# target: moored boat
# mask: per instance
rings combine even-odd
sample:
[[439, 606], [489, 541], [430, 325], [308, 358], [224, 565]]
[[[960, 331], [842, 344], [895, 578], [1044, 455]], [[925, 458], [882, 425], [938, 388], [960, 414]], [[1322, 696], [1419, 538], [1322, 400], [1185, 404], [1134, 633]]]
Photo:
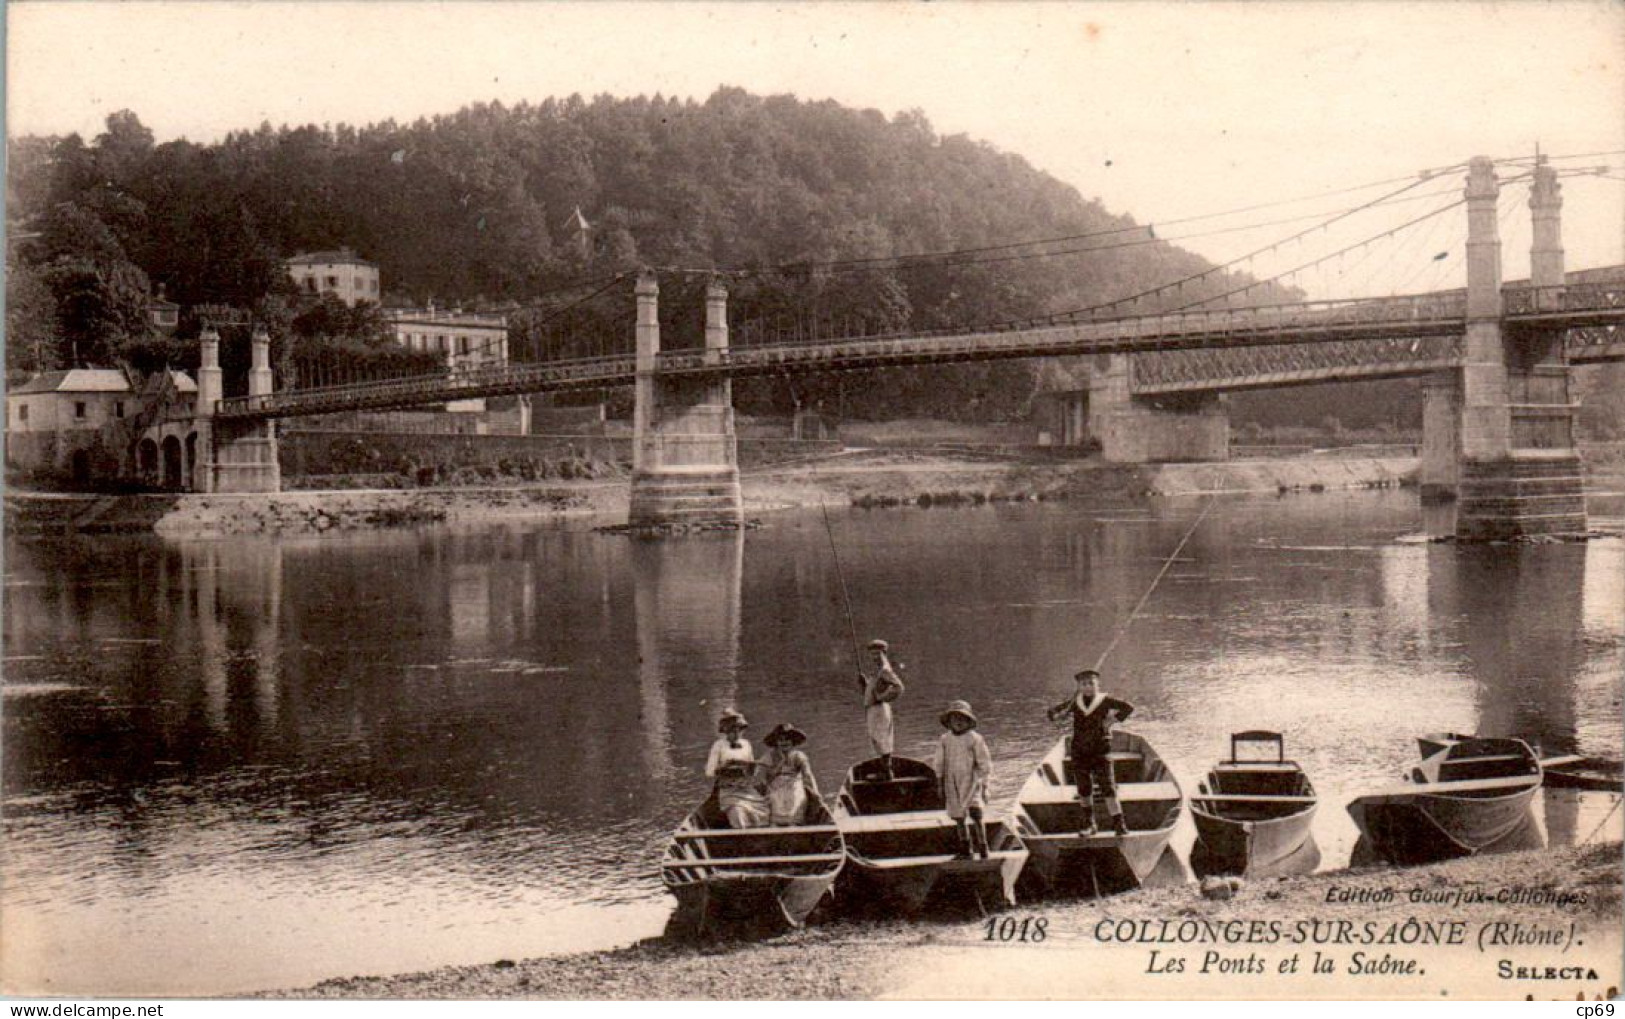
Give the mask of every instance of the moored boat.
[[893, 755], [891, 775], [887, 775], [881, 758], [864, 761], [850, 769], [834, 806], [834, 818], [843, 834], [848, 859], [838, 881], [838, 902], [859, 910], [872, 909], [892, 914], [917, 912], [930, 903], [958, 898], [988, 908], [1015, 903], [1015, 883], [1029, 853], [1008, 822], [991, 818], [985, 820], [989, 853], [984, 859], [964, 852], [957, 823], [947, 814], [936, 772], [926, 762]]
[[[1319, 802], [1311, 782], [1299, 764], [1284, 757], [1284, 738], [1276, 732], [1255, 730], [1232, 734], [1230, 760], [1216, 763], [1190, 800], [1199, 841], [1192, 853], [1192, 864], [1199, 874], [1233, 874], [1245, 876], [1280, 876], [1313, 868], [1319, 861], [1318, 850], [1310, 853], [1312, 824]], [[1274, 759], [1242, 759], [1239, 755], [1240, 743], [1274, 744]]]
[[1423, 760], [1411, 773], [1410, 784], [1356, 798], [1347, 808], [1372, 852], [1379, 858], [1395, 864], [1408, 865], [1496, 851], [1532, 821], [1531, 801], [1544, 780], [1540, 759], [1526, 742], [1516, 739], [1444, 734], [1418, 738]]
[[1045, 756], [1019, 791], [1015, 816], [1017, 832], [1031, 854], [1022, 876], [1022, 889], [1035, 895], [1100, 894], [1135, 889], [1145, 883], [1164, 853], [1181, 810], [1183, 794], [1175, 778], [1147, 739], [1137, 734], [1117, 729], [1111, 733], [1110, 761], [1128, 834], [1120, 836], [1107, 829], [1080, 836], [1088, 821], [1073, 780], [1068, 737], [1061, 737]]
[[805, 823], [794, 826], [731, 829], [713, 794], [676, 829], [663, 856], [661, 871], [666, 888], [678, 899], [678, 908], [668, 929], [690, 936], [767, 936], [802, 926], [813, 909], [830, 893], [846, 858], [842, 834], [821, 799], [809, 798]]

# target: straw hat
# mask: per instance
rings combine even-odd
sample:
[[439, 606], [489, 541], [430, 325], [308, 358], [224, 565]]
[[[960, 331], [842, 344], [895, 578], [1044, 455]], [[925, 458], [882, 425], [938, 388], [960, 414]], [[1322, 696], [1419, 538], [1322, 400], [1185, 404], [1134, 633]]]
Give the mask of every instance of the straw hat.
[[807, 740], [807, 735], [790, 723], [779, 723], [762, 739], [765, 744], [771, 747], [782, 741], [787, 741], [793, 746], [799, 746]]
[[889, 650], [889, 645], [887, 641], [880, 639], [873, 639], [867, 645], [867, 649], [872, 650], [876, 650], [884, 652]]
[[978, 721], [967, 701], [961, 700], [955, 700], [950, 702], [946, 709], [939, 715], [939, 722], [946, 727], [952, 715], [961, 715], [970, 721], [972, 728], [978, 726]]
[[726, 709], [719, 719], [717, 727], [719, 733], [725, 733], [735, 728], [742, 729], [749, 727], [749, 721], [740, 713], [733, 709]]
[[1074, 675], [1075, 680], [1081, 681], [1092, 677], [1096, 679], [1101, 678], [1101, 673], [1094, 669], [1090, 668], [1081, 670]]

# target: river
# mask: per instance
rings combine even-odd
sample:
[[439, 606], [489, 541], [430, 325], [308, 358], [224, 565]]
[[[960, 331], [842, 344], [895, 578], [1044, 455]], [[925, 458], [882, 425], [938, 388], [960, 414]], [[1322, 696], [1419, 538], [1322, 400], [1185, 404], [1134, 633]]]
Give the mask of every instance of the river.
[[[720, 709], [738, 706], [757, 739], [779, 720], [796, 722], [826, 791], [867, 748], [831, 540], [818, 512], [783, 512], [749, 533], [650, 541], [555, 525], [434, 528], [311, 538], [183, 542], [144, 536], [6, 542], [3, 806], [5, 984], [44, 992], [217, 994], [621, 944], [659, 932], [671, 906], [655, 875], [665, 836], [707, 789], [700, 772]], [[1326, 868], [1347, 866], [1356, 833], [1341, 804], [1407, 769], [1420, 731], [1517, 733], [1554, 752], [1618, 755], [1625, 652], [1625, 542], [1478, 548], [1426, 543], [1414, 493], [1393, 490], [1217, 500], [1112, 652], [1104, 686], [1139, 706], [1130, 727], [1150, 738], [1189, 790], [1239, 729], [1280, 729], [1324, 797], [1315, 828]], [[1179, 499], [1105, 509], [1076, 503], [834, 512], [830, 519], [860, 638], [887, 637], [906, 665], [898, 750], [925, 751], [940, 731], [935, 716], [948, 699], [969, 699], [995, 756], [994, 804], [1006, 803], [1057, 732], [1042, 716], [1120, 627], [1205, 503]], [[1543, 824], [1554, 843], [1585, 838], [1604, 817], [1608, 801], [1546, 791]], [[1174, 844], [1190, 848], [1188, 818]]]

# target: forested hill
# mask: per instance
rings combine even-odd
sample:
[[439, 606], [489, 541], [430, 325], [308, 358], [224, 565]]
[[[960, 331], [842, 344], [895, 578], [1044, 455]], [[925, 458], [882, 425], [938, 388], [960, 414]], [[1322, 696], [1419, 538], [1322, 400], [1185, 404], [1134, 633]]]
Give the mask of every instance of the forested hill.
[[[895, 115], [724, 88], [702, 102], [655, 97], [546, 100], [537, 104], [482, 104], [416, 123], [258, 128], [207, 145], [181, 140], [158, 143], [133, 112], [114, 114], [98, 138], [21, 138], [10, 141], [9, 216], [17, 234], [35, 234], [9, 251], [14, 340], [52, 325], [73, 344], [8, 343], [8, 367], [37, 369], [39, 361], [110, 360], [142, 337], [130, 304], [149, 287], [184, 305], [215, 303], [262, 306], [289, 301], [280, 261], [295, 252], [348, 247], [381, 266], [386, 301], [517, 302], [516, 350], [562, 342], [535, 323], [581, 295], [564, 284], [642, 266], [701, 268], [815, 264], [730, 278], [736, 324], [816, 314], [873, 329], [933, 328], [989, 322], [1091, 306], [1210, 268], [1201, 258], [1160, 241], [1018, 157], [962, 136], [939, 136], [917, 111]], [[798, 394], [783, 386], [746, 388], [745, 403], [826, 399], [839, 383], [845, 412], [867, 416], [935, 413], [993, 419], [1022, 413], [1030, 402], [1037, 367], [1016, 363], [807, 380]], [[826, 263], [983, 248], [1079, 234], [1094, 251], [1036, 258], [1031, 247], [978, 255], [973, 265], [940, 259], [830, 267]], [[1238, 285], [1215, 275], [1177, 295], [1180, 303]], [[280, 331], [278, 358], [296, 344], [323, 340]], [[578, 208], [592, 227], [583, 244], [574, 213]]]

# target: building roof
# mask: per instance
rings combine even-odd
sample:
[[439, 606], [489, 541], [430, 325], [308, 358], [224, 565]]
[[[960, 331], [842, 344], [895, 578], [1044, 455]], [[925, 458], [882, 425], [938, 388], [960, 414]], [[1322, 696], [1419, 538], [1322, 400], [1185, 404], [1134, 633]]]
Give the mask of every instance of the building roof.
[[508, 324], [505, 316], [498, 314], [485, 314], [437, 309], [405, 308], [385, 309], [385, 318], [392, 325], [404, 324], [468, 328], [507, 329]]
[[[20, 395], [50, 393], [128, 393], [132, 389], [123, 371], [115, 369], [70, 369], [46, 372], [11, 390], [8, 395]], [[195, 381], [183, 372], [172, 370], [170, 375], [177, 392], [194, 393], [198, 390]]]
[[376, 263], [360, 258], [347, 248], [334, 251], [320, 251], [296, 254], [285, 261], [287, 265], [343, 264], [354, 264], [377, 268]]

